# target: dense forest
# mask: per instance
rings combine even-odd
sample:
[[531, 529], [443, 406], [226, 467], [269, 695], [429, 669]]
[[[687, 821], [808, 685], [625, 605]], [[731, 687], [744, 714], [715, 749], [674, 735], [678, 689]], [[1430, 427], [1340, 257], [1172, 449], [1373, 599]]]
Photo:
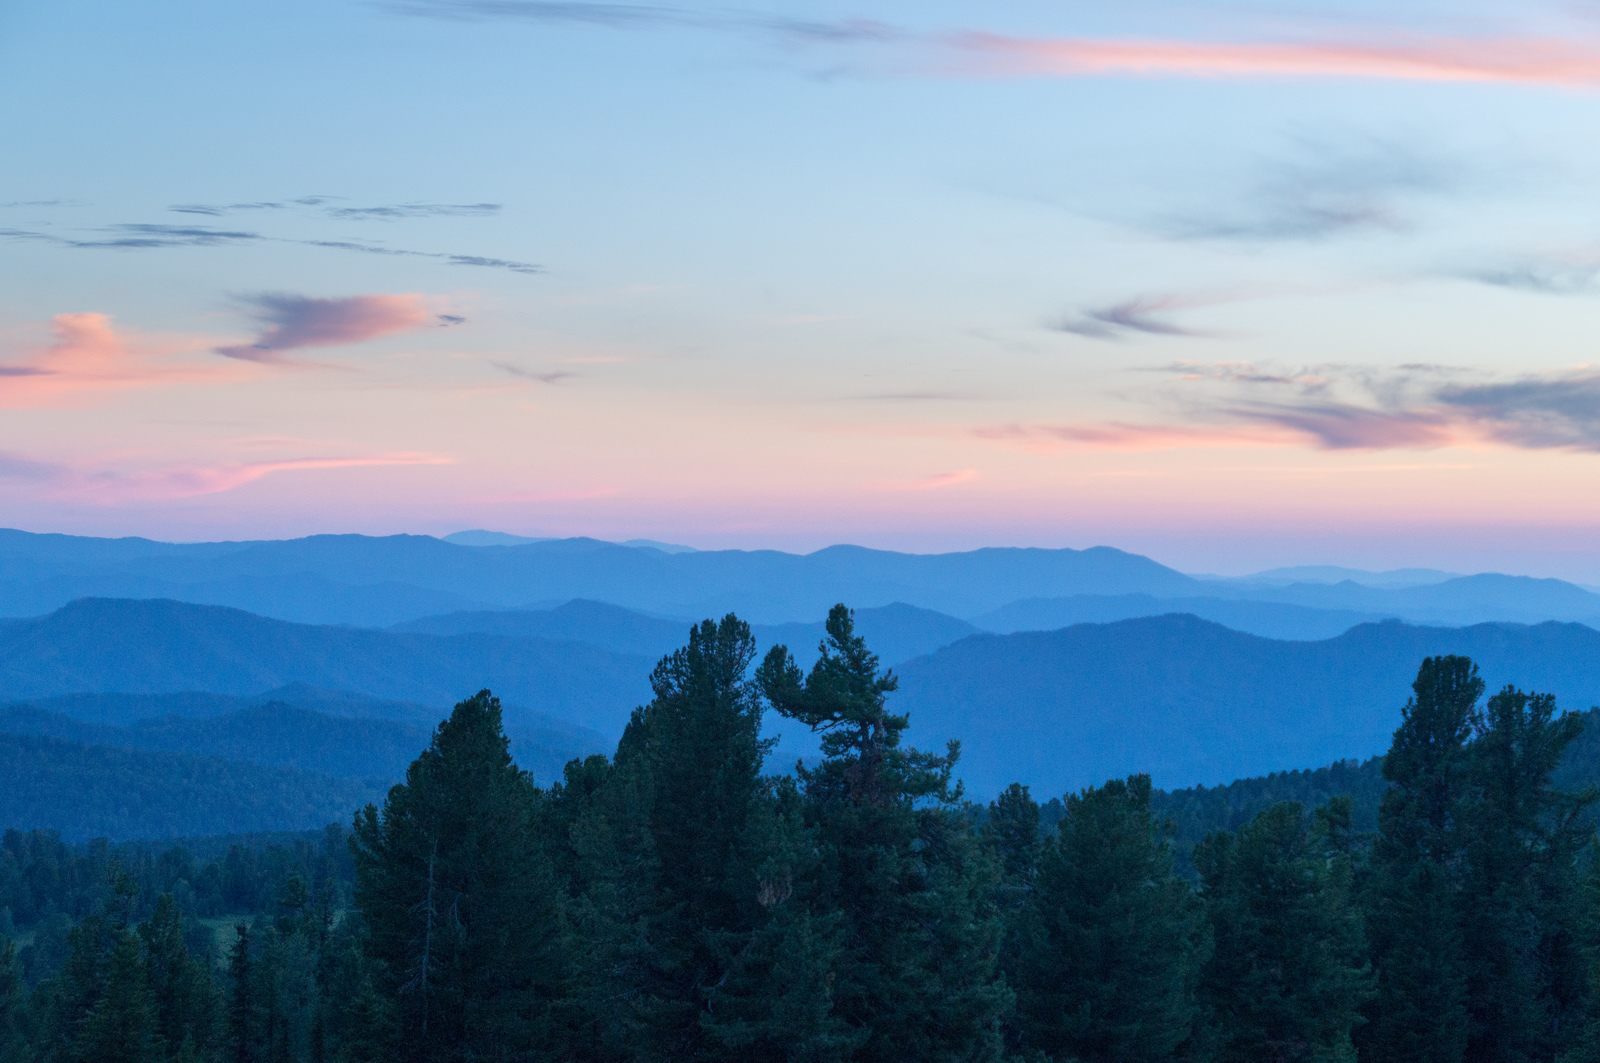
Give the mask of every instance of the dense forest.
[[[960, 747], [932, 753], [901, 745], [908, 718], [891, 707], [895, 686], [840, 605], [831, 612], [820, 658], [805, 672], [781, 645], [758, 663], [750, 628], [733, 616], [702, 624], [650, 674], [653, 698], [635, 712], [614, 755], [570, 762], [561, 781], [542, 788], [511, 760], [498, 702], [487, 690], [458, 704], [386, 799], [320, 834], [192, 847], [66, 846], [48, 832], [7, 832], [0, 862], [0, 1060], [291, 1063], [382, 1060], [767, 1061], [1095, 1061], [1584, 1061], [1600, 1059], [1600, 861], [1590, 861], [1592, 790], [1564, 790], [1585, 722], [1546, 696], [1507, 688], [1488, 696], [1470, 659], [1427, 657], [1384, 758], [1163, 795], [1141, 774], [1040, 803], [1020, 784], [978, 807], [952, 781]], [[762, 714], [770, 709], [819, 733], [824, 756], [789, 775], [763, 774]]]

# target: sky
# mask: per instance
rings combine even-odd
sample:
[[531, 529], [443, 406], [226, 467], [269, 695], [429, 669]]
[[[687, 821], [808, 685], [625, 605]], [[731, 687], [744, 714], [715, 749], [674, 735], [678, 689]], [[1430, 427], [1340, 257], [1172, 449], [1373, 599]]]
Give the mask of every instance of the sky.
[[991, 546], [1119, 546], [1192, 572], [1232, 574], [1297, 563], [1506, 571], [1600, 583], [1600, 2], [1226, 3], [843, 0], [661, 5], [550, 0], [237, 0], [231, 3], [0, 2], [0, 524], [34, 530], [208, 541], [338, 532], [442, 534], [465, 528], [801, 551], [841, 542], [923, 552]]

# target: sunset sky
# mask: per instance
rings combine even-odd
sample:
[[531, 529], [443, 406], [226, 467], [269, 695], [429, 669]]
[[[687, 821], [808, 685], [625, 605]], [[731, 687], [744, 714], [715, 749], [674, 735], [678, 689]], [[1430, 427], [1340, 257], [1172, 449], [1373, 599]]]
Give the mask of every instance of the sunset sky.
[[923, 551], [1006, 545], [1121, 546], [1191, 572], [1240, 573], [1282, 564], [1419, 565], [1600, 580], [1600, 3], [1080, 3], [862, 0], [681, 6], [516, 0], [109, 2], [0, 0], [0, 526], [182, 540], [486, 529], [803, 551], [838, 542]]

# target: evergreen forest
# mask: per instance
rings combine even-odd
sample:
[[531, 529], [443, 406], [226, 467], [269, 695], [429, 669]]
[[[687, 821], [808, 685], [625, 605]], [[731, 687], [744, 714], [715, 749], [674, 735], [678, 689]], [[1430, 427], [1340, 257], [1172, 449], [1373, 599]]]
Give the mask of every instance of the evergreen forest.
[[[570, 761], [560, 780], [538, 781], [512, 761], [497, 699], [487, 690], [458, 703], [386, 798], [321, 833], [157, 848], [135, 844], [68, 847], [50, 832], [7, 831], [0, 846], [0, 1059], [8, 1063], [432, 1063], [476, 1061], [843, 1063], [1356, 1063], [1600, 1061], [1600, 861], [1592, 861], [1594, 789], [1578, 789], [1562, 767], [1583, 744], [1584, 715], [1558, 711], [1552, 696], [1509, 688], [1490, 693], [1468, 657], [1425, 658], [1386, 756], [1253, 783], [1159, 794], [1144, 774], [1041, 800], [1015, 783], [986, 805], [967, 800], [955, 778], [960, 748], [909, 749], [895, 686], [841, 604], [830, 612], [819, 657], [805, 670], [781, 644], [759, 659], [750, 627], [733, 615], [699, 624], [650, 674], [652, 698], [634, 712], [614, 755]], [[772, 775], [761, 722], [774, 711], [818, 733], [823, 756]]]

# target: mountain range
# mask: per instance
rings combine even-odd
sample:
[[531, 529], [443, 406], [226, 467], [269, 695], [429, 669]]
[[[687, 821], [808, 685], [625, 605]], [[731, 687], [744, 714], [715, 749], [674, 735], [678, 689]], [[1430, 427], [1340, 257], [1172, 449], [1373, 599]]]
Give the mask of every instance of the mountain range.
[[1144, 557], [1107, 547], [1080, 550], [995, 548], [926, 556], [840, 545], [802, 555], [771, 551], [699, 551], [646, 539], [614, 544], [590, 539], [533, 539], [481, 531], [445, 537], [330, 535], [278, 541], [174, 544], [136, 538], [101, 539], [0, 530], [0, 616], [38, 616], [82, 597], [161, 598], [238, 608], [267, 617], [307, 623], [389, 627], [443, 614], [547, 609], [577, 598], [610, 603], [641, 613], [683, 621], [732, 612], [763, 625], [812, 622], [838, 600], [866, 609], [903, 603], [1000, 631], [1184, 611], [1274, 638], [1328, 637], [1361, 621], [1389, 618], [1456, 626], [1488, 621], [1600, 621], [1600, 594], [1567, 582], [1490, 574], [1459, 577], [1428, 569], [1364, 574], [1326, 566], [1276, 570], [1236, 579], [1189, 576]]
[[[860, 611], [870, 646], [915, 651], [893, 665], [901, 683], [893, 705], [912, 714], [908, 740], [927, 749], [962, 740], [961, 776], [975, 797], [988, 797], [1013, 780], [1050, 795], [1137, 771], [1149, 771], [1161, 787], [1181, 787], [1373, 754], [1386, 747], [1420, 659], [1434, 653], [1465, 653], [1478, 661], [1491, 688], [1507, 683], [1555, 693], [1563, 707], [1586, 709], [1600, 700], [1600, 630], [1569, 623], [1432, 628], [1392, 621], [1358, 626], [1332, 640], [1267, 640], [1183, 613], [1006, 635], [966, 632], [911, 606]], [[123, 727], [120, 746], [200, 753], [227, 752], [222, 720], [259, 729], [263, 703], [278, 701], [350, 724], [362, 718], [388, 718], [415, 728], [404, 741], [418, 742], [430, 710], [436, 720], [459, 698], [487, 686], [505, 700], [507, 728], [528, 751], [606, 751], [620, 734], [632, 708], [649, 698], [648, 675], [662, 649], [683, 644], [662, 621], [587, 602], [515, 618], [538, 635], [465, 630], [450, 634], [291, 624], [218, 607], [162, 601], [84, 600], [41, 619], [0, 622], [0, 698], [102, 727]], [[816, 738], [791, 721], [769, 716], [769, 733], [781, 737], [775, 767], [816, 752]], [[757, 628], [765, 646], [782, 634], [800, 635], [790, 649], [812, 653], [820, 624]], [[89, 742], [110, 742], [89, 731], [31, 727], [31, 732]], [[200, 743], [180, 717], [211, 716], [209, 744]], [[257, 762], [311, 768], [328, 764], [256, 756]], [[310, 717], [279, 716], [286, 730], [309, 728]], [[537, 775], [549, 781], [562, 760], [545, 759]], [[168, 691], [213, 692], [170, 695], [182, 707], [159, 711]], [[325, 711], [343, 697], [344, 712]]]

